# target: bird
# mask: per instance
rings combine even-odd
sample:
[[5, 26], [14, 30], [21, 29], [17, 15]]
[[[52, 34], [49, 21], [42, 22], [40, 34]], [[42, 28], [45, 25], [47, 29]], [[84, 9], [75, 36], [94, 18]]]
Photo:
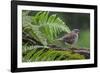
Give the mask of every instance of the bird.
[[71, 32], [66, 34], [62, 37], [57, 40], [63, 41], [63, 42], [73, 46], [74, 45], [77, 43], [79, 35], [80, 30], [78, 29], [73, 29]]

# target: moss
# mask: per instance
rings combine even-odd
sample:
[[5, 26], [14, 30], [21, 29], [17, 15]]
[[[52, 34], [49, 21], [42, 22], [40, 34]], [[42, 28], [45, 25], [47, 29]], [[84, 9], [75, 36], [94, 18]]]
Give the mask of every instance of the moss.
[[[72, 51], [60, 51], [51, 49], [47, 50], [48, 49], [42, 49], [38, 50], [38, 48], [35, 48], [31, 47], [31, 50], [27, 50], [24, 52], [22, 53], [25, 54], [21, 56], [23, 56], [23, 62], [27, 62], [40, 61], [54, 61], [67, 60], [78, 60], [85, 59], [85, 57], [84, 56], [77, 53], [73, 53]], [[27, 48], [28, 48], [28, 47], [27, 46]], [[36, 52], [36, 50], [37, 50], [37, 51]], [[27, 53], [27, 51], [28, 51], [28, 52]]]

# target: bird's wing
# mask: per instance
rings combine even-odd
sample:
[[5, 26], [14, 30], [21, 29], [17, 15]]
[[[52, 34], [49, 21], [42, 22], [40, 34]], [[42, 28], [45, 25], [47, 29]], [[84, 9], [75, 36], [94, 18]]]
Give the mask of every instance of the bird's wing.
[[75, 37], [77, 37], [75, 33], [70, 33], [66, 35], [63, 39], [64, 42], [71, 44], [73, 44], [75, 40]]

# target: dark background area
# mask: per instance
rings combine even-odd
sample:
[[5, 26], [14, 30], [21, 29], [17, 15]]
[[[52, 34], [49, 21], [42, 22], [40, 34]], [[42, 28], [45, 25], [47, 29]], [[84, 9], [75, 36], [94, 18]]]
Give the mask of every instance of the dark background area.
[[[69, 26], [71, 30], [76, 28], [79, 29], [84, 29], [82, 30], [86, 29], [89, 29], [90, 25], [90, 14], [86, 13], [75, 13], [61, 12], [50, 12], [50, 15], [55, 14], [59, 17]], [[38, 11], [30, 11], [28, 15], [30, 16], [34, 16]]]

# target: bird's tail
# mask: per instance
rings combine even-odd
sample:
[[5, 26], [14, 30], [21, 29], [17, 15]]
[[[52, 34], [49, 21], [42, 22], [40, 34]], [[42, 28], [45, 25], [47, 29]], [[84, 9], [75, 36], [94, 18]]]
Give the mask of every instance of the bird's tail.
[[59, 38], [55, 40], [61, 41], [64, 39], [61, 38]]

